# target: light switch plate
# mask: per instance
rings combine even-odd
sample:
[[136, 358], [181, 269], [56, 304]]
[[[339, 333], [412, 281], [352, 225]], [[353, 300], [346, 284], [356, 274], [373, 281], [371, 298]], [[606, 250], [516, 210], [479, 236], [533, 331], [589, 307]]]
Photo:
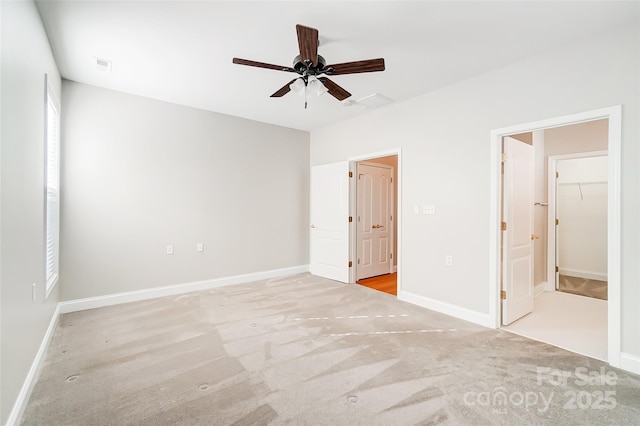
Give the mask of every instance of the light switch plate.
[[431, 204], [429, 205], [424, 205], [423, 207], [423, 211], [422, 213], [426, 215], [435, 215], [436, 211], [436, 209], [435, 205]]

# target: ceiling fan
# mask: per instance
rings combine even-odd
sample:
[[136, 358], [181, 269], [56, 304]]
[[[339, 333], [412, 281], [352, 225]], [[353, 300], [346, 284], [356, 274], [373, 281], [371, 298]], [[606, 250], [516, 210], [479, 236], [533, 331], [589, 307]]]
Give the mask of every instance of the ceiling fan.
[[[308, 90], [318, 95], [327, 92], [340, 101], [350, 97], [350, 93], [326, 76], [382, 71], [386, 70], [383, 58], [356, 61], [330, 65], [326, 65], [325, 59], [318, 54], [318, 30], [298, 24], [296, 29], [300, 54], [293, 59], [293, 67], [282, 66], [238, 58], [233, 58], [233, 63], [243, 65], [276, 70], [295, 73], [299, 75], [272, 94], [271, 97], [281, 97], [291, 91], [302, 93]], [[307, 107], [306, 96], [305, 97], [305, 108]]]

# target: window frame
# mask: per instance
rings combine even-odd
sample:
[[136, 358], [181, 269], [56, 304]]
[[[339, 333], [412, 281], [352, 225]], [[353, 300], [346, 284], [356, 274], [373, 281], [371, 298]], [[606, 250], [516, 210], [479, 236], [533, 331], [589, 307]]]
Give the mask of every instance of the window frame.
[[45, 157], [44, 161], [44, 223], [44, 258], [45, 298], [47, 298], [55, 287], [59, 278], [59, 252], [60, 218], [60, 104], [48, 81], [48, 75], [45, 73], [44, 138]]

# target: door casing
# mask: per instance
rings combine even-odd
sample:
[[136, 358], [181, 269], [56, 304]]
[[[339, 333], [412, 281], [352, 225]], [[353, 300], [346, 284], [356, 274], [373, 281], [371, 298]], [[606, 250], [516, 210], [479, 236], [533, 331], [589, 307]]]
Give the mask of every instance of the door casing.
[[620, 278], [621, 256], [621, 141], [622, 129], [621, 122], [622, 108], [620, 104], [610, 107], [497, 129], [490, 131], [490, 182], [489, 265], [490, 288], [489, 295], [489, 323], [496, 328], [500, 327], [501, 314], [500, 283], [502, 265], [500, 256], [501, 246], [501, 145], [502, 137], [512, 135], [574, 124], [601, 119], [609, 119], [608, 140], [608, 251], [608, 363], [615, 367], [620, 367], [621, 340], [621, 317]]

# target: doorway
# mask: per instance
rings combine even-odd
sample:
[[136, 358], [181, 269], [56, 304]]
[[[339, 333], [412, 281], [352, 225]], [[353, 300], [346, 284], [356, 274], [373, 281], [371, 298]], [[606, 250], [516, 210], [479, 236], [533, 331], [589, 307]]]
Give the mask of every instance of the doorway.
[[[620, 203], [619, 199], [621, 124], [620, 119], [621, 107], [614, 107], [501, 129], [492, 131], [492, 212], [492, 248], [491, 255], [492, 299], [491, 316], [497, 327], [525, 335], [515, 330], [519, 323], [529, 322], [536, 316], [550, 319], [552, 315], [548, 309], [555, 310], [565, 315], [562, 319], [548, 321], [548, 327], [556, 340], [546, 342], [580, 353], [581, 348], [574, 347], [576, 330], [563, 336], [559, 331], [567, 326], [567, 321], [577, 318], [581, 315], [567, 314], [572, 311], [586, 313], [578, 326], [588, 329], [598, 325], [603, 329], [601, 345], [605, 348], [600, 355], [586, 354], [607, 361], [614, 366], [618, 366], [620, 359], [620, 284], [619, 270], [620, 260], [619, 244], [620, 238]], [[547, 271], [538, 272], [538, 279], [533, 287], [525, 288], [537, 297], [533, 313], [516, 322], [509, 326], [503, 326], [503, 315], [510, 301], [509, 292], [504, 293], [503, 282], [511, 279], [506, 263], [509, 259], [503, 252], [504, 236], [502, 186], [502, 142], [506, 136], [549, 131], [559, 131], [572, 125], [595, 125], [602, 120], [607, 121], [606, 137], [608, 194], [606, 198], [607, 225], [606, 242], [606, 258], [608, 286], [607, 290], [608, 306], [606, 301], [555, 291], [555, 249], [549, 236], [556, 232], [555, 223], [549, 221], [548, 231], [530, 228], [531, 232], [527, 232], [535, 255], [542, 249], [548, 253]], [[546, 215], [546, 209], [555, 208], [555, 198], [544, 199], [534, 190], [534, 202], [524, 210], [533, 211], [535, 225], [535, 213]], [[601, 319], [594, 323], [594, 315], [588, 314], [599, 308]], [[519, 293], [510, 295], [517, 298], [523, 294], [521, 288]], [[531, 266], [535, 273], [540, 265]], [[574, 306], [570, 304], [575, 301], [580, 302]], [[521, 270], [531, 272], [526, 267]], [[549, 198], [556, 195], [549, 193]]]
[[355, 174], [358, 162], [381, 162], [390, 161], [394, 169], [393, 190], [395, 194], [391, 218], [393, 233], [391, 254], [397, 294], [401, 294], [402, 285], [401, 250], [401, 215], [402, 195], [401, 172], [401, 148], [354, 157], [344, 161], [313, 166], [311, 172], [310, 223], [310, 273], [344, 283], [357, 283], [357, 228], [354, 221], [357, 203]]
[[607, 160], [607, 151], [594, 151], [581, 153], [549, 156], [549, 180], [548, 189], [550, 196], [548, 221], [557, 220], [555, 232], [549, 232], [549, 248], [550, 260], [555, 262], [557, 270], [550, 270], [548, 280], [551, 284], [548, 289], [604, 300], [607, 300], [608, 281], [607, 276], [607, 199], [608, 193]]
[[353, 219], [355, 227], [355, 273], [356, 283], [376, 290], [385, 292], [393, 295], [397, 295], [396, 255], [397, 251], [396, 237], [397, 231], [397, 206], [396, 202], [397, 182], [396, 172], [398, 164], [398, 155], [392, 155], [354, 162], [355, 170], [354, 176], [355, 186], [355, 214]]
[[[503, 286], [506, 296], [502, 304], [502, 329], [530, 338], [559, 346], [597, 359], [606, 360], [607, 346], [607, 308], [606, 295], [590, 300], [585, 299], [606, 291], [607, 235], [607, 162], [606, 151], [582, 152], [583, 149], [607, 149], [608, 120], [604, 119], [505, 137], [503, 141], [503, 223], [509, 225], [503, 227]], [[570, 152], [569, 154], [549, 156], [559, 152]], [[548, 240], [543, 236], [548, 227]], [[545, 275], [544, 268], [548, 265], [549, 273]]]

